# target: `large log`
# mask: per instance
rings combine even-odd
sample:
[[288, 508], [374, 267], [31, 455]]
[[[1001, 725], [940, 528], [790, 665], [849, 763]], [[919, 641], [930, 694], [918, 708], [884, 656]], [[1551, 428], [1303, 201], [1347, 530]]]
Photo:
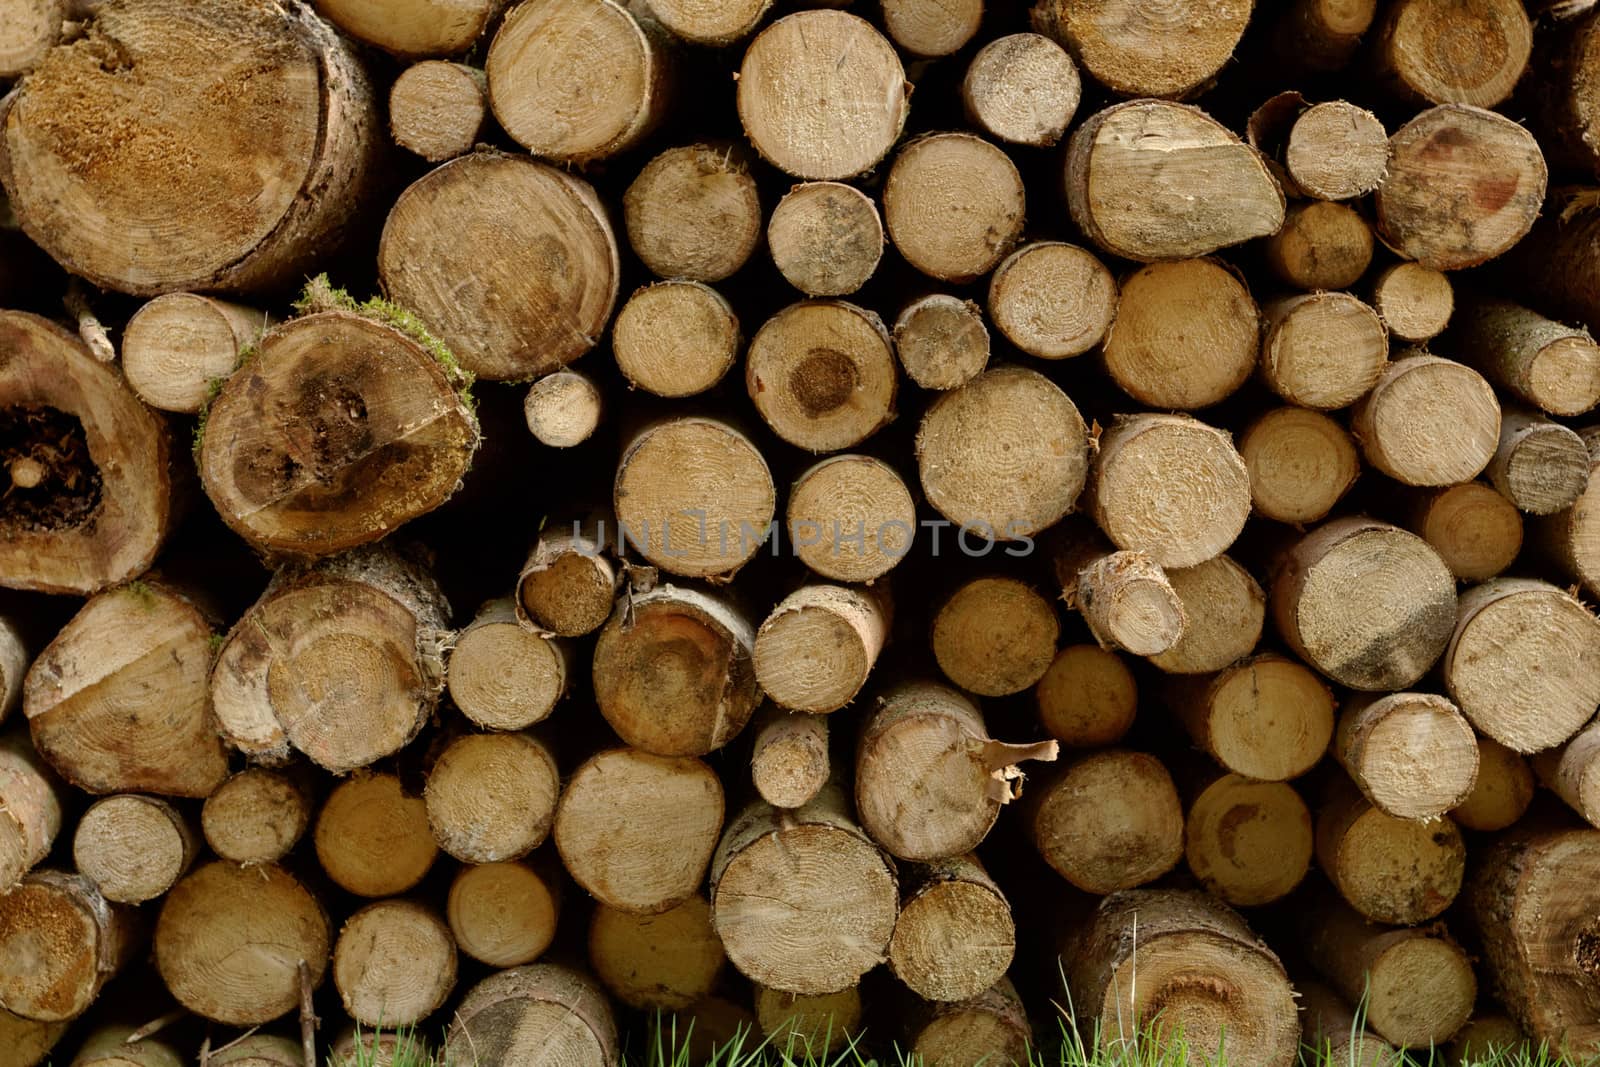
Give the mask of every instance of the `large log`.
[[134, 910], [108, 903], [88, 878], [55, 870], [41, 869], [27, 876], [21, 884], [0, 897], [0, 1008], [21, 1018], [46, 1023], [64, 1022], [82, 1015], [95, 1000], [104, 985], [132, 959], [143, 938]]
[[23, 705], [36, 749], [65, 780], [91, 793], [143, 792], [204, 798], [227, 778], [227, 757], [212, 720], [205, 679], [214, 655], [214, 633], [210, 612], [177, 587], [151, 577], [94, 596], [33, 663], [26, 680]]
[[456, 945], [446, 924], [425, 906], [402, 898], [368, 904], [353, 914], [342, 927], [333, 948], [331, 974], [347, 1014], [361, 1026], [409, 1028], [441, 1007], [455, 985], [457, 965]]
[[712, 921], [731, 962], [754, 981], [781, 992], [815, 995], [846, 989], [886, 957], [898, 910], [897, 882], [892, 862], [849, 816], [848, 799], [838, 784], [830, 784], [805, 806], [790, 812], [756, 801], [731, 821], [714, 857], [711, 870]]
[[1132, 10], [1107, 0], [1079, 4], [1064, 0], [1040, 0], [1031, 13], [1035, 27], [1064, 44], [1095, 79], [1123, 96], [1183, 97], [1199, 90], [1222, 69], [1242, 37], [1254, 6], [1251, 0], [1206, 0], [1202, 4], [1178, 7], [1144, 6]]
[[183, 290], [257, 291], [295, 282], [340, 239], [363, 207], [376, 169], [381, 138], [371, 84], [349, 45], [303, 3], [269, 5], [227, 0], [196, 9], [183, 0], [127, 1], [93, 6], [86, 29], [90, 45], [64, 44], [52, 49], [31, 72], [10, 107], [0, 148], [0, 179], [27, 234], [71, 271], [103, 287], [143, 295]]
[[521, 731], [462, 735], [443, 748], [428, 773], [424, 796], [429, 825], [442, 850], [466, 863], [493, 863], [521, 858], [545, 841], [553, 822], [561, 784], [557, 764], [547, 745], [532, 735]]
[[451, 1061], [507, 1065], [542, 1061], [567, 1067], [608, 1067], [617, 1062], [619, 1045], [616, 1026], [610, 1006], [601, 988], [586, 975], [554, 964], [535, 964], [499, 972], [478, 983], [461, 999], [446, 1037], [444, 1052]]
[[1372, 41], [1376, 73], [1389, 90], [1415, 103], [1468, 104], [1490, 109], [1508, 98], [1527, 67], [1533, 44], [1533, 29], [1521, 0], [1473, 0], [1469, 3], [1450, 3], [1439, 0], [1401, 0], [1390, 5], [1374, 32]]
[[1226, 906], [1201, 893], [1160, 890], [1118, 892], [1102, 900], [1089, 919], [1070, 934], [1061, 948], [1066, 982], [1072, 1001], [1084, 1020], [1096, 1020], [1103, 1041], [1140, 1041], [1152, 1025], [1168, 1036], [1180, 1032], [1194, 1054], [1216, 1058], [1225, 1048], [1230, 1061], [1284, 1067], [1295, 1062], [1300, 1033], [1292, 988], [1276, 955], [1250, 931], [1243, 919]]
[[259, 762], [282, 763], [295, 748], [325, 769], [341, 774], [397, 752], [414, 738], [436, 706], [444, 686], [444, 648], [449, 637], [447, 604], [433, 577], [423, 564], [382, 545], [333, 556], [309, 567], [289, 566], [279, 571], [257, 601], [234, 626], [219, 650], [211, 676], [211, 699], [221, 732], [228, 743]]
[[0, 509], [0, 583], [11, 588], [87, 595], [137, 576], [150, 566], [174, 523], [175, 497], [171, 471], [174, 447], [168, 428], [138, 401], [115, 371], [98, 362], [82, 341], [41, 317], [3, 310], [0, 314], [0, 350], [7, 354], [0, 368], [0, 461], [6, 468], [9, 486]]
[[405, 795], [400, 780], [392, 774], [360, 772], [344, 780], [329, 795], [318, 816], [314, 834], [315, 853], [323, 870], [336, 885], [361, 897], [386, 897], [409, 891], [423, 879], [437, 857], [438, 847], [429, 829], [425, 802], [419, 797]]
[[710, 141], [666, 149], [644, 165], [622, 196], [623, 214], [630, 246], [649, 269], [660, 277], [705, 283], [723, 280], [741, 268], [760, 244], [762, 211], [749, 154], [742, 146]]
[[1183, 856], [1183, 807], [1169, 772], [1153, 755], [1117, 749], [1107, 749], [1078, 758], [1025, 793], [1025, 815], [1029, 834], [1042, 857], [1067, 881], [1088, 893], [1105, 894], [1146, 884], [1169, 872]]

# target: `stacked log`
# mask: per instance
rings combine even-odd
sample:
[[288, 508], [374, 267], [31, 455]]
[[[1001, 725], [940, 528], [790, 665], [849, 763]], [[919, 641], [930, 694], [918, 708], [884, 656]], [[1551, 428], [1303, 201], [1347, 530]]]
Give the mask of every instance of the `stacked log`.
[[1304, 1040], [1352, 1063], [1527, 1039], [1580, 1060], [1600, 1049], [1600, 521], [1600, 17], [1582, 4], [1201, 0], [1186, 4], [886, 0], [875, 6], [762, 0], [0, 0], [0, 662], [0, 1065], [366, 1067], [403, 1055], [412, 1028], [458, 1063], [614, 1065], [642, 1026], [691, 1031], [696, 1058], [744, 1028], [794, 1058], [899, 1052], [950, 1067], [1025, 1062], [1063, 1004], [1070, 1039], [1126, 1051], [1180, 1032], [1196, 1057], [1289, 1067]]

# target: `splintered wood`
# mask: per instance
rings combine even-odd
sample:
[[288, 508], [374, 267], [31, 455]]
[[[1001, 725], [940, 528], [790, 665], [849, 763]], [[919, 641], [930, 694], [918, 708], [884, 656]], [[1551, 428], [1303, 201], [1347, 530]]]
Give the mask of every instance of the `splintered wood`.
[[1305, 1044], [1367, 1067], [1432, 1047], [1471, 1057], [1526, 1041], [1578, 1063], [1600, 1054], [1600, 129], [1600, 8], [1584, 0], [351, 0], [0, 0], [0, 1067], [386, 1067], [420, 1036], [461, 1067], [614, 1067], [664, 1031], [698, 1065], [740, 1034], [790, 1058], [998, 1067], [1028, 1062], [1066, 1004], [1075, 1036], [1119, 1055], [1152, 1027], [1182, 1034], [1196, 1061], [1291, 1067]]

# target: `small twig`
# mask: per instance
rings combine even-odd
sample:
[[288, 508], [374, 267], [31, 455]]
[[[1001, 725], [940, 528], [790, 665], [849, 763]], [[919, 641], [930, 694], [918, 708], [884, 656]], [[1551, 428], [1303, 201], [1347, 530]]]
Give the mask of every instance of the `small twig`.
[[209, 1063], [211, 1052], [211, 1036], [209, 1031], [204, 1038], [199, 1053], [199, 1067], [209, 1067]]
[[309, 968], [305, 960], [300, 960], [299, 965], [300, 991], [300, 1021], [304, 1060], [307, 1067], [315, 1067], [316, 1060], [315, 1032], [317, 1021], [314, 1011], [312, 997], [312, 986]]
[[164, 1014], [130, 1033], [123, 1044], [131, 1045], [151, 1037], [188, 1015], [186, 1008], [178, 1007]]
[[116, 359], [116, 351], [110, 340], [106, 329], [94, 314], [83, 286], [79, 280], [72, 279], [62, 300], [66, 310], [76, 319], [78, 332], [97, 360], [110, 363]]
[[226, 1044], [218, 1048], [213, 1050], [213, 1054], [220, 1055], [251, 1037], [260, 1029], [259, 1025], [251, 1027], [243, 1033]]

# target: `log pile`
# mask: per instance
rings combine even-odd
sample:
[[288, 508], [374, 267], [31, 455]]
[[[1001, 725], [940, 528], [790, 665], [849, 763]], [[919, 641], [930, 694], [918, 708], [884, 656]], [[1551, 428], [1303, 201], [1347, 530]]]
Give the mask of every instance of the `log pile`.
[[781, 5], [765, 0], [0, 0], [0, 795], [0, 1066], [300, 1067], [388, 1050], [415, 1023], [464, 1064], [615, 1064], [629, 1030], [664, 1011], [698, 1049], [748, 1027], [787, 1047], [896, 1042], [931, 1066], [1007, 1062], [1055, 1038], [1059, 1002], [1088, 1042], [1159, 1027], [1240, 1063], [1287, 1067], [1303, 1039], [1373, 1064], [1405, 1047], [1531, 1040], [1580, 1055], [1600, 1045], [1600, 507], [1600, 8], [1513, 0], [1143, 4], [1077, 0], [901, 0]]

